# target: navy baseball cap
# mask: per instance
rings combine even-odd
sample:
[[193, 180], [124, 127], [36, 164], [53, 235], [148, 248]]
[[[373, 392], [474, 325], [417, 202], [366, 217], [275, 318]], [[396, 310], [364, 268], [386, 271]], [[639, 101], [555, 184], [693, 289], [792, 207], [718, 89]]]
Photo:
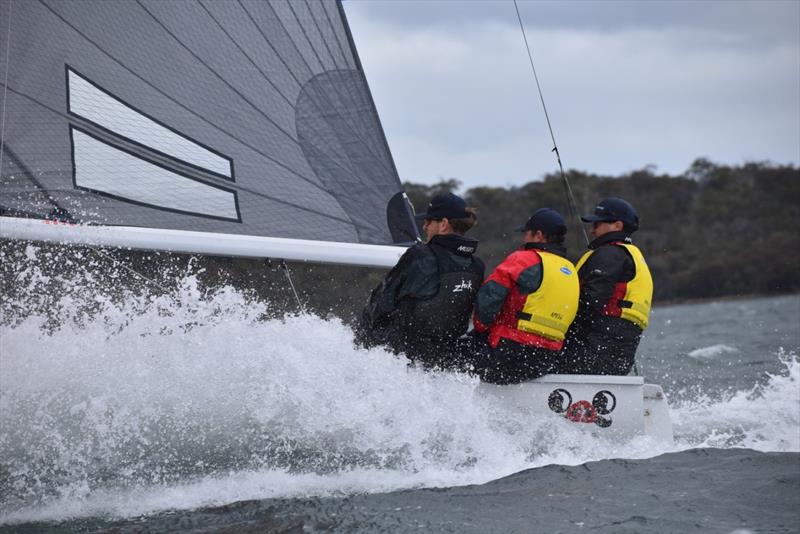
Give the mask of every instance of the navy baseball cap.
[[467, 212], [465, 201], [460, 197], [452, 193], [443, 193], [433, 197], [427, 208], [426, 212], [415, 215], [415, 219], [422, 220], [428, 219], [435, 220], [439, 220], [444, 218], [453, 219], [467, 218], [471, 215]]
[[567, 233], [567, 227], [563, 218], [558, 211], [551, 208], [540, 208], [533, 213], [524, 225], [515, 228], [515, 232], [523, 232], [529, 230], [533, 231], [540, 230], [547, 236], [552, 236]]
[[639, 220], [635, 209], [626, 201], [622, 199], [614, 197], [610, 197], [602, 200], [596, 207], [592, 215], [581, 216], [581, 220], [587, 223], [621, 221], [630, 228], [637, 229]]

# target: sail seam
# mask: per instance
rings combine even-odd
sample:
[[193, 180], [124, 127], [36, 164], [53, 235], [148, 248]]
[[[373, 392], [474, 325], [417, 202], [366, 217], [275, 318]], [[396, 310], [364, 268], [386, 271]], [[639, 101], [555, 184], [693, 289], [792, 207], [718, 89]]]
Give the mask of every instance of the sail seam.
[[[337, 45], [343, 57], [345, 57], [345, 67], [349, 70], [358, 70], [355, 65], [352, 67], [347, 63], [346, 54], [339, 38], [339, 33], [334, 25], [332, 20], [325, 6], [327, 4], [322, 4], [322, 10], [333, 35]], [[358, 100], [363, 106], [369, 107], [370, 103], [365, 99], [360, 92], [358, 95]], [[370, 150], [375, 149], [379, 152], [381, 151], [381, 147], [377, 146], [372, 146], [371, 141], [369, 146]], [[362, 124], [366, 124], [366, 121], [361, 121]], [[341, 30], [344, 30], [343, 26]], [[333, 2], [334, 6], [335, 2]]]
[[11, 24], [13, 0], [9, 0], [8, 5], [8, 25], [7, 32], [6, 53], [4, 75], [4, 83], [2, 112], [0, 127], [0, 177], [2, 177], [3, 159], [2, 155], [4, 151], [5, 143], [6, 108], [7, 100], [8, 76], [10, 61]]
[[[308, 42], [316, 58], [324, 68], [324, 63], [314, 47], [312, 41], [300, 19], [291, 2], [288, 2], [289, 8], [298, 24], [304, 36]], [[350, 129], [357, 139], [361, 141], [376, 161], [380, 161], [380, 158], [372, 150], [368, 142], [361, 138], [352, 124], [349, 124]], [[342, 99], [342, 94], [337, 86], [334, 90], [339, 98]], [[310, 9], [309, 10], [309, 14], [316, 26], [316, 22]], [[332, 54], [328, 51], [331, 56], [334, 66], [337, 66]], [[358, 181], [364, 185], [368, 185], [361, 180]], [[332, 104], [331, 100], [326, 98], [328, 103]], [[347, 117], [342, 116], [346, 123], [347, 121]]]
[[231, 90], [260, 115], [274, 126], [279, 131], [291, 140], [297, 142], [295, 138], [269, 116], [266, 114], [248, 98], [226, 80], [216, 71], [211, 67], [189, 47], [150, 11], [142, 4], [141, 0], [136, 0], [136, 2], [158, 25], [184, 49], [220, 81]]
[[[268, 1], [265, 5], [269, 6], [271, 10], [287, 37], [288, 41], [290, 41], [298, 55], [303, 61], [309, 73], [309, 79], [312, 79], [320, 75], [315, 73], [300, 50], [288, 29], [280, 17]], [[244, 5], [242, 7], [256, 26], [259, 32], [278, 58], [292, 75], [301, 91], [304, 85], [295, 75], [280, 55], [277, 50], [255, 21], [252, 18]], [[368, 143], [362, 138], [358, 134], [352, 125], [348, 125], [355, 138], [359, 139], [363, 144], [369, 148]], [[333, 163], [338, 167], [354, 175], [357, 174], [351, 169], [344, 168], [340, 162], [333, 160]], [[322, 114], [323, 112], [318, 103], [314, 101], [314, 107]], [[333, 105], [332, 101], [324, 95], [325, 100], [328, 105], [332, 107]], [[294, 17], [300, 27], [302, 26], [296, 16]], [[319, 133], [319, 130], [315, 128], [315, 132]], [[374, 152], [372, 155], [377, 158]]]
[[[271, 196], [262, 192], [253, 190], [238, 183], [236, 183], [234, 188], [238, 191], [246, 192], [278, 203], [283, 205], [288, 206], [333, 220], [359, 227], [359, 225], [355, 224], [352, 220], [310, 209], [304, 206]], [[30, 96], [20, 92], [9, 86], [8, 90], [30, 101], [69, 121], [69, 116], [45, 104]], [[51, 200], [56, 207], [60, 207], [57, 202], [51, 199]], [[226, 182], [227, 186], [235, 185], [230, 182]], [[95, 126], [87, 121], [87, 125]], [[11, 150], [6, 146], [6, 152]], [[31, 176], [30, 171], [25, 171]], [[330, 194], [327, 190], [325, 194]], [[42, 187], [43, 191], [46, 188]]]
[[[239, 0], [239, 4], [242, 9], [256, 29], [273, 52], [277, 58], [284, 66], [296, 83], [299, 88], [303, 86], [297, 75], [290, 67], [273, 44], [267, 37], [260, 26], [255, 20], [245, 5]], [[276, 12], [273, 9], [272, 12], [275, 16], [275, 18], [281, 25], [288, 38], [292, 43], [299, 56], [302, 60], [309, 72], [309, 77], [313, 76], [313, 71], [297, 48], [296, 44], [291, 39], [286, 28], [278, 17]], [[271, 5], [267, 3], [268, 6], [272, 9]]]
[[[223, 28], [219, 22], [207, 8], [200, 2], [201, 7], [207, 12], [209, 16], [225, 34], [228, 38], [247, 59], [250, 63], [264, 78], [287, 102], [290, 106], [294, 107], [294, 104], [281, 92], [258, 66], [253, 59], [249, 56], [229, 33]], [[352, 175], [356, 174], [353, 169], [341, 162], [333, 160], [333, 164]], [[271, 43], [267, 39], [267, 43], [273, 51], [279, 58], [284, 65], [288, 70], [288, 67], [279, 56]], [[367, 146], [366, 140], [359, 137], [355, 131], [353, 131], [355, 136]], [[302, 86], [295, 76], [295, 80], [302, 90]], [[295, 144], [299, 145], [299, 135], [297, 140], [295, 140]], [[315, 102], [315, 107], [322, 113], [321, 111]], [[318, 129], [314, 129], [317, 133], [321, 133]], [[329, 99], [328, 103], [332, 105]]]
[[[265, 2], [265, 6], [269, 7], [274, 19], [278, 23], [297, 54], [302, 61], [308, 71], [311, 80], [324, 73], [316, 74], [299, 47], [283, 20], [270, 2]], [[239, 4], [264, 40], [295, 80], [302, 92], [303, 85], [275, 47], [273, 43], [263, 31], [245, 5], [240, 0]], [[331, 195], [346, 215], [355, 229], [363, 228], [382, 231], [376, 223], [366, 227], [354, 221], [341, 204], [335, 195]], [[370, 149], [369, 143], [359, 136], [352, 124], [348, 125], [355, 138], [361, 141], [377, 162], [381, 159]], [[332, 164], [345, 171], [349, 172], [350, 176], [355, 176], [358, 174], [352, 170], [344, 168], [338, 161], [331, 159]], [[299, 27], [304, 31], [294, 11], [289, 3], [290, 10]], [[315, 109], [322, 114], [319, 104], [316, 100], [311, 99]], [[327, 104], [332, 107], [333, 103], [323, 91], [323, 97]], [[321, 148], [310, 142], [308, 144], [316, 149], [321, 153], [326, 153]], [[310, 48], [314, 49], [309, 38], [304, 34]], [[363, 181], [359, 180], [360, 185], [367, 186]], [[322, 68], [322, 61], [317, 57], [318, 62]], [[320, 133], [318, 129], [314, 128], [315, 133]], [[341, 97], [337, 87], [336, 92]]]
[[203, 2], [197, 2], [213, 21], [217, 26], [243, 55], [248, 61], [261, 75], [270, 85], [284, 100], [288, 105], [292, 106], [293, 104], [289, 97], [284, 94], [243, 49], [239, 44], [221, 24], [213, 14], [208, 9]]
[[[342, 22], [350, 47], [353, 56], [357, 66], [357, 70], [360, 74], [366, 89], [366, 95], [371, 104], [371, 111], [377, 122], [378, 128], [383, 140], [383, 143], [387, 153], [387, 157], [396, 178], [398, 188], [402, 190], [399, 174], [393, 157], [389, 148], [388, 140], [382, 125], [377, 114], [377, 109], [366, 79], [362, 64], [358, 55], [352, 35], [344, 13], [344, 9], [341, 0], [336, 0], [337, 7], [341, 15]], [[417, 226], [413, 218], [409, 217], [409, 222], [412, 228], [416, 230]]]
[[[329, 194], [327, 190], [309, 178], [301, 174], [284, 163], [274, 158], [246, 141], [231, 133], [224, 128], [210, 121], [198, 113], [197, 113], [149, 82], [122, 62], [101, 47], [93, 40], [73, 25], [42, 0], [38, 0], [58, 18], [74, 31], [93, 45], [102, 53], [107, 56], [138, 79], [178, 106], [199, 119], [229, 136], [230, 138], [235, 140], [260, 155], [322, 192]], [[43, 106], [50, 109], [49, 106]]]
[[[333, 53], [333, 49], [328, 43], [329, 39], [327, 39], [325, 34], [322, 29], [323, 25], [320, 24], [315, 14], [313, 6], [317, 6], [318, 10], [322, 10], [330, 28], [330, 34], [338, 44], [338, 39], [336, 39], [336, 33], [335, 29], [331, 24], [325, 7], [326, 3], [322, 2], [316, 2], [310, 3], [306, 0], [306, 6], [319, 32], [326, 49], [333, 59], [334, 65], [338, 67], [337, 55]], [[346, 56], [340, 45], [338, 47], [340, 53], [338, 57], [344, 64], [345, 69], [350, 68]]]
[[[141, 0], [136, 0], [136, 2], [163, 30], [204, 66], [216, 77], [256, 111], [260, 115], [272, 124], [289, 139], [299, 146], [299, 139], [295, 139], [293, 136], [280, 126], [273, 119], [257, 106], [213, 69], [201, 58], [185, 44], [150, 11], [142, 4]], [[343, 167], [341, 163], [335, 160], [331, 160], [336, 166], [347, 172], [352, 172], [352, 170]], [[301, 25], [304, 35], [306, 30]], [[326, 193], [331, 194], [327, 190]]]
[[[312, 9], [307, 0], [306, 1], [306, 6], [313, 22], [319, 33], [321, 39], [337, 70], [351, 70], [345, 62], [344, 68], [340, 69], [337, 64], [336, 59], [328, 44], [326, 39]], [[356, 115], [355, 119], [351, 121], [352, 123], [351, 128], [357, 138], [361, 141], [376, 161], [380, 161], [380, 157], [375, 151], [370, 141], [361, 137], [352, 125], [364, 127], [366, 127], [366, 122], [357, 119], [362, 115]], [[346, 94], [355, 102], [361, 102], [366, 105], [361, 99], [354, 97], [359, 95], [347, 90]], [[342, 94], [339, 90], [339, 87], [335, 85], [335, 91], [340, 98]], [[331, 31], [335, 38], [337, 33], [331, 24]], [[327, 12], [324, 7], [324, 4], [315, 4], [322, 5], [322, 9], [327, 19]], [[346, 121], [351, 117], [343, 117]]]

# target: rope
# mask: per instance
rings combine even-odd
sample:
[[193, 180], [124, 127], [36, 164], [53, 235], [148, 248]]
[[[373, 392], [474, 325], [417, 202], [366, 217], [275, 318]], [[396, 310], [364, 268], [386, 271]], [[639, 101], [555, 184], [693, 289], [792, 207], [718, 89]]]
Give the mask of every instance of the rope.
[[280, 260], [279, 266], [285, 273], [291, 289], [293, 293], [301, 313], [305, 313], [305, 308], [301, 301], [297, 292], [291, 276], [290, 269], [284, 260]]
[[155, 281], [147, 277], [135, 270], [127, 266], [112, 256], [99, 249], [90, 246], [90, 250], [99, 255], [111, 261], [118, 266], [121, 267], [137, 277], [162, 290], [167, 295], [177, 302], [179, 302], [177, 298], [172, 295], [169, 290]]
[[590, 243], [584, 227], [579, 218], [573, 193], [566, 175], [564, 171], [561, 159], [543, 96], [543, 94], [535, 67], [530, 48], [517, 2], [517, 0], [513, 0], [514, 5], [531, 67], [546, 120], [553, 144], [552, 152], [554, 152], [556, 156], [560, 174], [564, 184], [568, 203], [568, 207], [571, 217], [576, 221], [582, 232], [587, 244]]

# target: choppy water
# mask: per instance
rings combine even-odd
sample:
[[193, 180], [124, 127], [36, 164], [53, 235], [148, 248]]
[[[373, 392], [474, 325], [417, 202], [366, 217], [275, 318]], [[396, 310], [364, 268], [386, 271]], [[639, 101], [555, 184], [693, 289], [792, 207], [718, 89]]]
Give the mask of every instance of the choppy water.
[[[543, 499], [535, 484], [541, 479], [557, 481], [558, 466], [562, 466], [565, 480], [594, 465], [605, 474], [585, 478], [583, 487], [601, 486], [608, 476], [620, 478], [635, 470], [665, 492], [678, 483], [680, 467], [711, 469], [709, 479], [731, 471], [730, 457], [721, 452], [744, 448], [749, 460], [735, 463], [743, 480], [757, 472], [763, 495], [785, 483], [795, 491], [800, 483], [800, 336], [800, 296], [659, 307], [640, 349], [640, 366], [649, 381], [662, 384], [669, 398], [676, 437], [674, 448], [639, 437], [627, 443], [606, 443], [557, 418], [521, 422], [475, 394], [476, 380], [465, 375], [425, 373], [382, 350], [354, 349], [350, 330], [340, 322], [306, 315], [264, 321], [264, 306], [231, 289], [203, 294], [189, 275], [173, 297], [128, 294], [113, 299], [76, 274], [78, 290], [59, 298], [42, 295], [50, 281], [34, 267], [21, 266], [15, 282], [27, 286], [26, 297], [48, 301], [47, 310], [18, 319], [15, 315], [29, 304], [4, 298], [0, 344], [0, 524], [11, 530], [53, 527], [90, 530], [123, 525], [154, 530], [233, 525], [268, 509], [253, 529], [293, 528], [403, 531], [424, 527], [460, 531], [526, 531], [516, 519], [487, 524], [448, 515], [467, 485], [504, 490], [505, 480], [515, 480]], [[455, 495], [434, 514], [445, 523], [418, 523], [411, 502], [435, 499], [422, 488], [452, 488], [443, 495]], [[667, 532], [685, 529], [650, 522], [645, 508], [630, 525], [616, 528], [612, 517], [594, 529]], [[325, 523], [336, 515], [343, 521], [352, 499], [364, 499], [352, 523]], [[569, 531], [590, 525], [584, 517], [544, 531]], [[250, 500], [258, 501], [254, 508], [240, 505], [218, 512], [214, 507]], [[381, 511], [389, 502], [392, 510], [380, 516], [369, 516], [370, 505]], [[698, 456], [694, 448], [712, 448], [711, 456]], [[413, 488], [397, 497], [376, 494]], [[745, 521], [723, 529], [758, 527]], [[791, 477], [782, 483], [773, 471]], [[772, 498], [773, 506], [790, 506]], [[624, 459], [623, 464], [601, 460]]]

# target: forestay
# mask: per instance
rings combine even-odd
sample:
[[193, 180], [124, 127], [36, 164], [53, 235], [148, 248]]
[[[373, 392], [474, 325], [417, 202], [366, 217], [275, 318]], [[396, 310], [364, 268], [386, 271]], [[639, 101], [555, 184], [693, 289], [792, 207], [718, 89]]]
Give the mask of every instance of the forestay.
[[[268, 256], [345, 263], [392, 265], [403, 249], [363, 246], [405, 244], [417, 239], [417, 232], [339, 1], [331, 1], [102, 1], [0, 0], [0, 80], [2, 124], [0, 183], [1, 237], [119, 245], [227, 255]], [[348, 259], [349, 252], [330, 260], [325, 243], [313, 248], [286, 240], [334, 242], [334, 249], [358, 250], [359, 259]], [[131, 244], [126, 238], [131, 233], [148, 238]], [[115, 231], [119, 226], [142, 229], [138, 231]]]

